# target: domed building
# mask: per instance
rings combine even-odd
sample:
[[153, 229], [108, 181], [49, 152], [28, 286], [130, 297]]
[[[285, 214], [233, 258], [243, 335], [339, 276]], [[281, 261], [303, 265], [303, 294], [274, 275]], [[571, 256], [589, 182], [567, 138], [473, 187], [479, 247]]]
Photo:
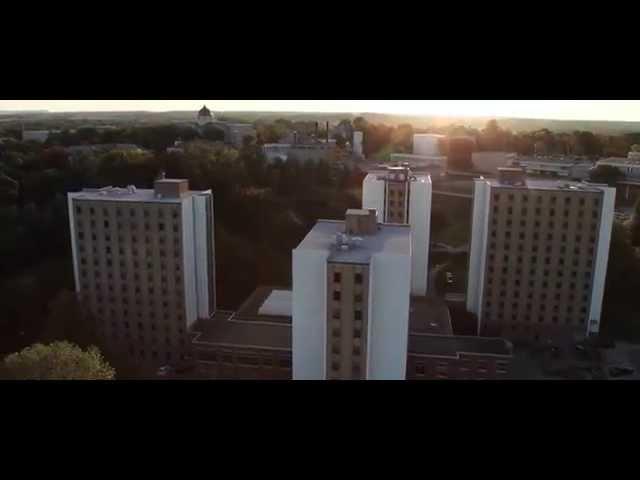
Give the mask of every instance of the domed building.
[[215, 121], [215, 119], [211, 111], [205, 105], [200, 109], [198, 113], [197, 120], [198, 125], [204, 125], [208, 123], [211, 123]]

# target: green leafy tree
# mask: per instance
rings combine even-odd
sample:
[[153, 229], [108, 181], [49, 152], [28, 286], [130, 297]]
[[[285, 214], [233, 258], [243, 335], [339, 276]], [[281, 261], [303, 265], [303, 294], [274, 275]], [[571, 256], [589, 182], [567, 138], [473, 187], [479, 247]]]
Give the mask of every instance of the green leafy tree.
[[223, 142], [225, 137], [224, 130], [214, 125], [207, 124], [203, 127], [202, 132], [202, 137], [207, 140], [216, 142], [217, 141]]
[[601, 335], [632, 341], [640, 341], [640, 304], [637, 299], [640, 288], [640, 260], [631, 245], [629, 232], [621, 223], [615, 222], [613, 228], [609, 252], [609, 256], [602, 310], [602, 322]]
[[19, 352], [11, 354], [4, 359], [1, 369], [2, 377], [8, 379], [40, 380], [53, 379], [102, 380], [110, 380], [115, 378], [115, 371], [104, 359], [97, 348], [91, 347], [84, 351], [76, 345], [65, 341], [63, 342], [55, 342], [48, 345], [38, 343], [28, 347]]
[[77, 298], [75, 293], [69, 290], [62, 289], [49, 304], [49, 309], [50, 313], [46, 321], [41, 337], [43, 342], [48, 342], [68, 340], [84, 348], [99, 343], [99, 337], [95, 329], [96, 321], [89, 311]]

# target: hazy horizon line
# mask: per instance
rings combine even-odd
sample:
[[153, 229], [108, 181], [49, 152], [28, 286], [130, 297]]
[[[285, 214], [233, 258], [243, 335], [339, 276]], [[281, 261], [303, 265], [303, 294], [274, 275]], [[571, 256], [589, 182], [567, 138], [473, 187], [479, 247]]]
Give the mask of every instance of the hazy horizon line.
[[[277, 110], [238, 109], [228, 110], [212, 110], [213, 113], [252, 113], [275, 114], [305, 114], [332, 115], [345, 114], [357, 116], [372, 115], [385, 115], [390, 117], [461, 119], [471, 118], [482, 119], [493, 119], [540, 120], [560, 122], [599, 122], [622, 123], [640, 123], [640, 120], [616, 120], [585, 118], [561, 118], [529, 116], [484, 115], [476, 114], [457, 115], [451, 114], [419, 114], [372, 111], [365, 112], [345, 111]], [[126, 110], [117, 109], [111, 110], [66, 110], [34, 109], [0, 109], [0, 114], [42, 113], [53, 114], [111, 113], [136, 113], [157, 114], [194, 112], [194, 110], [185, 109], [159, 110], [146, 110], [142, 109]]]

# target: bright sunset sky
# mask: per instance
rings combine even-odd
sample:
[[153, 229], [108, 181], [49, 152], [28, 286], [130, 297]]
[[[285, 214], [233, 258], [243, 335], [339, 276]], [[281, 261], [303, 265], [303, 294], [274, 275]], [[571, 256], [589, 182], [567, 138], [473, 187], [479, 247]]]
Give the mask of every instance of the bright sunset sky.
[[484, 116], [584, 120], [640, 121], [640, 100], [454, 100], [0, 100], [0, 110], [48, 110], [53, 112], [76, 111], [108, 111], [145, 110], [150, 111], [197, 110], [205, 103], [212, 111], [279, 111], [379, 113], [418, 115], [465, 116]]

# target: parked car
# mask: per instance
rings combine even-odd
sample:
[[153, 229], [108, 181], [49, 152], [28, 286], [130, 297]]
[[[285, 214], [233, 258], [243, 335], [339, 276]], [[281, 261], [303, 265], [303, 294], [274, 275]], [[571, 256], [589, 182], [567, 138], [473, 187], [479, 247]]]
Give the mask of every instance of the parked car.
[[164, 377], [166, 377], [174, 373], [175, 373], [175, 369], [172, 366], [168, 365], [164, 365], [157, 370], [157, 376]]

